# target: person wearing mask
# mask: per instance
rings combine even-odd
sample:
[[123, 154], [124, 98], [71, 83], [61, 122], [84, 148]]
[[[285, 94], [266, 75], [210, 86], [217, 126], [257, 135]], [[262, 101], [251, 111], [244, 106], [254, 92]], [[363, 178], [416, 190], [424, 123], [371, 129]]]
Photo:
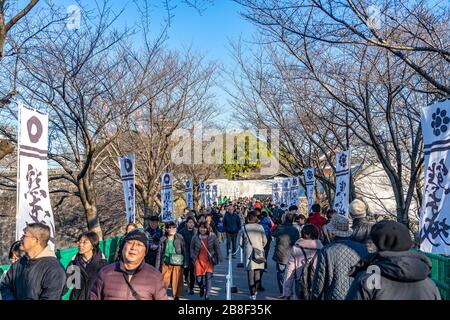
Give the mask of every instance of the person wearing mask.
[[237, 240], [238, 234], [241, 229], [241, 221], [239, 215], [237, 214], [233, 205], [228, 206], [228, 211], [225, 215], [224, 220], [224, 228], [226, 235], [227, 243], [226, 241], [227, 255], [231, 252], [234, 259], [236, 258], [237, 250]]
[[[398, 222], [385, 220], [377, 223], [372, 227], [370, 235], [378, 251], [369, 255], [352, 268], [350, 274], [354, 279], [347, 295], [346, 299], [351, 300], [442, 300], [439, 291], [435, 283], [429, 278], [432, 266], [430, 259], [420, 252], [410, 250], [413, 244], [408, 228], [404, 225]], [[374, 274], [369, 270], [379, 270], [379, 278], [378, 282], [374, 284], [370, 277]]]
[[187, 256], [185, 243], [182, 235], [176, 233], [176, 225], [173, 221], [166, 223], [166, 234], [160, 239], [160, 243], [156, 259], [156, 268], [161, 270], [166, 290], [171, 284], [173, 299], [178, 301], [183, 295], [183, 269], [189, 266], [186, 256]]
[[0, 294], [3, 300], [60, 300], [63, 292], [66, 280], [65, 270], [59, 262], [55, 254], [48, 244], [50, 237], [50, 229], [47, 225], [40, 223], [32, 223], [27, 226], [21, 240], [21, 249], [26, 253], [10, 267], [6, 273], [0, 284]]
[[210, 299], [212, 284], [212, 279], [214, 271], [214, 265], [218, 264], [222, 259], [219, 242], [217, 237], [214, 233], [210, 233], [206, 223], [201, 223], [198, 228], [198, 233], [193, 237], [190, 250], [190, 253], [194, 266], [197, 283], [200, 289], [200, 297], [204, 296], [206, 301]]
[[121, 259], [102, 268], [99, 272], [90, 290], [89, 297], [90, 300], [168, 300], [161, 273], [155, 268], [145, 262], [145, 256], [149, 244], [147, 231], [138, 228], [127, 234], [120, 249], [122, 252]]
[[[302, 274], [306, 261], [312, 260], [312, 267], [315, 268], [317, 263], [316, 254], [323, 247], [321, 242], [319, 239], [319, 233], [317, 227], [311, 224], [305, 224], [301, 232], [301, 237], [295, 244], [289, 254], [283, 286], [283, 295], [289, 300], [296, 300], [300, 298], [297, 297], [296, 286], [298, 285], [298, 281], [303, 274]], [[312, 280], [312, 274], [310, 274], [308, 279]], [[312, 288], [305, 288], [309, 291]]]
[[99, 240], [98, 236], [95, 232], [89, 231], [80, 235], [77, 240], [78, 246], [78, 252], [71, 261], [66, 269], [67, 277], [70, 277], [74, 272], [80, 272], [80, 286], [77, 288], [72, 284], [67, 287], [67, 289], [72, 289], [70, 296], [70, 300], [88, 300], [90, 289], [100, 270], [103, 267], [107, 264], [106, 260], [99, 248]]
[[162, 236], [162, 232], [159, 227], [159, 217], [157, 216], [151, 216], [150, 219], [150, 223], [149, 228], [145, 231], [148, 233], [149, 239], [149, 243], [147, 253], [145, 257], [145, 262], [155, 267], [156, 266], [156, 262], [157, 252], [159, 248], [159, 243]]
[[264, 252], [264, 248], [267, 242], [267, 238], [263, 226], [258, 223], [258, 219], [254, 211], [248, 212], [247, 223], [243, 228], [240, 244], [244, 249], [244, 262], [247, 272], [250, 297], [252, 300], [256, 300], [257, 294], [261, 287], [261, 279], [262, 273], [265, 268], [265, 262], [259, 263], [255, 262], [252, 258], [252, 253], [254, 249]]
[[195, 276], [194, 263], [190, 256], [190, 252], [191, 242], [193, 238], [196, 233], [195, 224], [195, 217], [189, 216], [186, 220], [185, 227], [178, 233], [183, 237], [186, 248], [186, 258], [188, 262], [188, 266], [184, 268], [184, 278], [188, 283], [189, 291], [189, 295], [194, 294]]

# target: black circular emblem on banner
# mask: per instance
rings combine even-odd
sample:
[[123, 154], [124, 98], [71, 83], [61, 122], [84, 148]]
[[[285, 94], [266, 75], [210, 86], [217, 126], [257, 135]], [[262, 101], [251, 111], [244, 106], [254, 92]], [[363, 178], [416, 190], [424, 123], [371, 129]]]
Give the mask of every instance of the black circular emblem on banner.
[[295, 179], [293, 179], [293, 185], [294, 187], [297, 183], [297, 180]]
[[[41, 137], [43, 132], [43, 128], [42, 124], [38, 118], [34, 116], [27, 121], [27, 129], [29, 138], [32, 143], [37, 143]], [[33, 125], [36, 129], [36, 131], [34, 134], [32, 133]]]
[[168, 174], [167, 173], [164, 177], [164, 182], [167, 184], [171, 183], [170, 182], [170, 175]]
[[125, 159], [125, 168], [127, 172], [131, 172], [133, 168], [131, 160], [127, 159]]
[[204, 188], [204, 183], [202, 182], [201, 184], [201, 188]]
[[190, 180], [186, 181], [186, 187], [189, 188], [190, 186], [190, 181], [188, 181]]

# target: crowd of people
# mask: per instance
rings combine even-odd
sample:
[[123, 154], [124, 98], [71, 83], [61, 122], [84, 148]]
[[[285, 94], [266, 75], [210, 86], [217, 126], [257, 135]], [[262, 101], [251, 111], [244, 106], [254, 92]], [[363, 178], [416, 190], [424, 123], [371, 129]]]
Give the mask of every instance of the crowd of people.
[[[247, 199], [239, 199], [220, 206], [214, 205], [207, 210], [204, 206], [197, 212], [186, 208], [176, 221], [162, 224], [157, 216], [151, 216], [147, 230], [132, 224], [127, 225], [125, 234], [121, 239], [115, 263], [108, 264], [100, 249], [98, 235], [93, 232], [82, 233], [77, 240], [78, 251], [65, 271], [48, 244], [51, 230], [45, 225], [38, 223], [29, 224], [22, 238], [11, 246], [10, 259], [12, 265], [0, 280], [0, 297], [5, 300], [44, 299], [59, 299], [71, 289], [70, 300], [167, 300], [170, 287], [173, 300], [179, 300], [184, 294], [193, 295], [195, 286], [199, 287], [199, 296], [206, 300], [212, 299], [212, 286], [215, 266], [230, 254], [234, 260], [242, 247], [244, 266], [247, 273], [249, 297], [254, 301], [263, 290], [263, 274], [267, 272], [270, 249], [274, 248], [271, 259], [275, 262], [276, 282], [280, 299], [295, 300], [321, 300], [440, 299], [439, 291], [429, 276], [431, 272], [431, 262], [425, 255], [415, 250], [409, 229], [397, 221], [384, 220], [376, 223], [368, 218], [366, 206], [363, 201], [356, 199], [349, 206], [349, 218], [338, 214], [333, 209], [323, 213], [320, 204], [312, 204], [309, 216], [301, 215], [297, 206], [277, 206], [268, 199], [264, 201], [251, 201]], [[221, 252], [221, 242], [226, 242], [226, 253]]]

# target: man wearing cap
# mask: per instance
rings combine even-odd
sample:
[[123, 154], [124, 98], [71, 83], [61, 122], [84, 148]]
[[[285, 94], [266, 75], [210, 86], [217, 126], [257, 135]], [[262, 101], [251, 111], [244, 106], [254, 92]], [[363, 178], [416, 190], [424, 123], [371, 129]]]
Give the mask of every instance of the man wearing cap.
[[430, 260], [423, 254], [415, 251], [410, 251], [412, 243], [408, 228], [402, 224], [395, 221], [389, 221], [385, 220], [375, 224], [371, 231], [371, 236], [374, 243], [378, 250], [378, 252], [372, 254], [362, 260], [352, 269], [351, 276], [355, 278], [347, 296], [348, 300], [441, 300], [440, 294], [435, 284], [429, 277], [432, 265]]
[[370, 235], [371, 228], [375, 224], [367, 220], [367, 208], [364, 202], [358, 199], [356, 199], [350, 203], [349, 208], [349, 212], [353, 220], [352, 225], [353, 232], [351, 240], [362, 243], [368, 247], [370, 252], [372, 247], [372, 241]]
[[168, 300], [161, 273], [157, 269], [150, 265], [145, 263], [144, 258], [149, 248], [149, 243], [147, 233], [142, 229], [135, 229], [126, 235], [121, 248], [122, 254], [122, 258], [114, 263], [106, 266], [101, 269], [90, 291], [90, 300]]
[[318, 254], [317, 264], [312, 283], [311, 295], [313, 300], [344, 300], [352, 283], [353, 279], [348, 275], [351, 268], [368, 255], [367, 248], [360, 243], [350, 240], [353, 231], [349, 226], [349, 220], [343, 215], [335, 214], [329, 224], [324, 226], [330, 237], [332, 242], [324, 247]]

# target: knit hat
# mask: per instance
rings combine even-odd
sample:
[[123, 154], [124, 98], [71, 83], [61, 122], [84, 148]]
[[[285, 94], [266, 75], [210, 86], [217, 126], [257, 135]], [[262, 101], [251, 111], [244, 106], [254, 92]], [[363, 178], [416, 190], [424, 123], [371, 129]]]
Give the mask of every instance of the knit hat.
[[352, 201], [349, 206], [349, 212], [351, 216], [353, 219], [357, 218], [361, 218], [365, 217], [367, 213], [367, 209], [365, 203], [362, 201], [358, 199], [356, 199]]
[[146, 251], [148, 251], [149, 245], [149, 239], [145, 230], [141, 228], [137, 229], [135, 229], [133, 230], [124, 236], [122, 244], [123, 243], [124, 245], [127, 241], [136, 240], [142, 242], [145, 246], [146, 247]]
[[339, 237], [344, 238], [350, 237], [353, 233], [353, 231], [349, 226], [349, 221], [346, 217], [339, 214], [335, 214], [332, 218], [329, 224], [324, 225], [324, 227], [327, 231], [332, 232], [335, 236]]
[[408, 251], [413, 245], [411, 237], [408, 228], [404, 225], [400, 223], [395, 221], [384, 220], [377, 223], [372, 227], [371, 232], [371, 237], [374, 244], [375, 244], [379, 251]]

